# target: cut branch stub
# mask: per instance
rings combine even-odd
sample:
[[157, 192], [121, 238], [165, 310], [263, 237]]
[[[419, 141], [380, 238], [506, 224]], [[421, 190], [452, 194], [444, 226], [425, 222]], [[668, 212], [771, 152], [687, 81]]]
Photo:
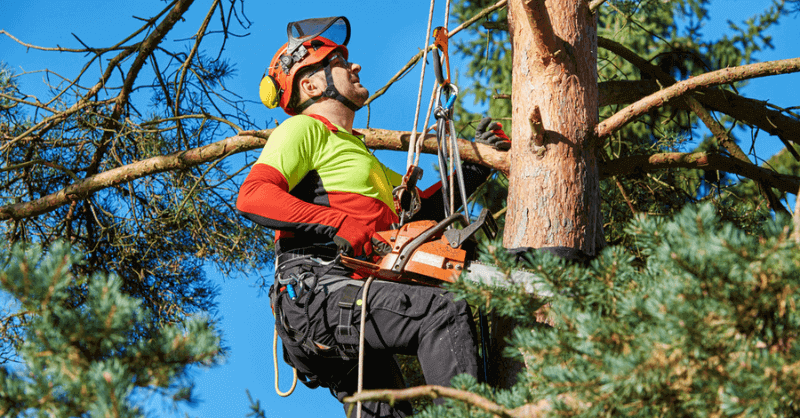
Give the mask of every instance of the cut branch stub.
[[529, 117], [531, 132], [531, 148], [538, 158], [542, 158], [546, 150], [544, 145], [546, 132], [545, 131], [540, 110], [538, 106], [534, 106]]
[[544, 4], [544, 0], [527, 0], [522, 3], [534, 41], [533, 45], [538, 49], [543, 66], [547, 66], [554, 57], [559, 51], [556, 40], [547, 10]]

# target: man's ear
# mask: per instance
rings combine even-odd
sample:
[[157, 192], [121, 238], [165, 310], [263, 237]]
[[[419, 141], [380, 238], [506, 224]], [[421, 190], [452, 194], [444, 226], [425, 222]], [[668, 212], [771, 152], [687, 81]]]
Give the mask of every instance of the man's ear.
[[311, 77], [304, 77], [299, 81], [298, 86], [300, 93], [306, 96], [306, 98], [313, 98], [321, 96], [324, 91], [324, 87], [320, 84], [322, 84], [317, 78], [318, 77]]

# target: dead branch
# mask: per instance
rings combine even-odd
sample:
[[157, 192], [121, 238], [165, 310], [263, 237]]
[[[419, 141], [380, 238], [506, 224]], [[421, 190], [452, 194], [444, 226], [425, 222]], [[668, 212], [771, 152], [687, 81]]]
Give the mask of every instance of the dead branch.
[[180, 113], [179, 110], [181, 98], [181, 93], [185, 80], [187, 71], [193, 58], [197, 54], [198, 50], [215, 10], [219, 4], [219, 0], [214, 0], [214, 1], [203, 22], [197, 32], [195, 36], [196, 39], [192, 49], [181, 67], [181, 71], [176, 88], [175, 101], [175, 107], [174, 111], [176, 116]]
[[397, 401], [414, 399], [423, 397], [436, 398], [447, 398], [457, 400], [479, 408], [494, 415], [505, 418], [533, 418], [541, 416], [551, 409], [550, 403], [543, 401], [535, 405], [527, 405], [514, 409], [508, 409], [474, 393], [447, 387], [432, 385], [428, 385], [396, 390], [387, 389], [383, 390], [369, 390], [360, 392], [344, 399], [344, 402], [351, 403], [376, 400], [392, 403]]
[[589, 9], [594, 13], [606, 0], [592, 0], [589, 5]]

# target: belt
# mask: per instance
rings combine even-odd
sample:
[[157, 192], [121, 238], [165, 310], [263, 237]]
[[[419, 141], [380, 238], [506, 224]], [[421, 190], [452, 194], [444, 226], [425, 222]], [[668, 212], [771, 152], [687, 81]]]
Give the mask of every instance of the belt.
[[336, 258], [338, 252], [336, 247], [322, 246], [312, 246], [314, 247], [297, 248], [288, 250], [276, 251], [276, 258], [278, 265], [282, 264], [290, 260], [300, 258], [307, 258], [318, 264], [323, 264], [316, 261], [329, 262]]

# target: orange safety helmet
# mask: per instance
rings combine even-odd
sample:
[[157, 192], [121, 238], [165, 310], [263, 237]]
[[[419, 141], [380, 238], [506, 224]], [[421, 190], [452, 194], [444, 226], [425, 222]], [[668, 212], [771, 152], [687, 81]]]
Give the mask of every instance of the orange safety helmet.
[[[288, 42], [277, 51], [260, 83], [259, 93], [262, 103], [270, 109], [280, 106], [287, 114], [292, 115], [299, 113], [303, 109], [290, 109], [288, 105], [293, 92], [294, 80], [297, 73], [304, 68], [321, 64], [325, 68], [328, 82], [328, 90], [332, 90], [336, 94], [331, 94], [326, 91], [325, 97], [348, 100], [336, 92], [331, 77], [329, 63], [327, 59], [333, 52], [338, 51], [347, 59], [349, 54], [346, 46], [349, 40], [350, 32], [349, 22], [344, 16], [336, 17], [310, 19], [289, 23], [287, 27]], [[307, 103], [303, 108], [311, 104]]]

